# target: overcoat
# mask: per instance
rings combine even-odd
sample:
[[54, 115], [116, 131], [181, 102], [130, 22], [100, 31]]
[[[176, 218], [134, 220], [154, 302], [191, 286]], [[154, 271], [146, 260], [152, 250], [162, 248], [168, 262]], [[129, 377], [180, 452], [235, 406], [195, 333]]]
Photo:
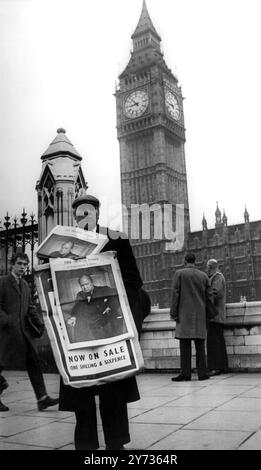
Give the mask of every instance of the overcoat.
[[28, 283], [22, 278], [20, 287], [12, 274], [0, 277], [0, 366], [6, 366], [11, 365], [14, 361], [20, 367], [25, 367], [25, 362], [26, 340], [37, 353], [36, 340], [31, 336], [27, 320], [27, 315], [31, 317], [36, 324], [43, 325], [43, 321], [32, 302], [30, 289]]
[[225, 321], [226, 315], [226, 284], [225, 279], [222, 273], [218, 271], [216, 271], [210, 278], [210, 283], [213, 295], [213, 302], [215, 306], [218, 313], [219, 314], [213, 318], [215, 319], [209, 320], [216, 323], [222, 323], [222, 325]]
[[104, 247], [103, 246], [102, 252], [109, 251], [114, 251], [117, 253], [117, 257], [119, 264], [130, 307], [132, 308], [138, 297], [139, 291], [143, 284], [136, 262], [129, 240], [123, 232], [117, 231], [112, 230], [106, 227], [97, 226], [97, 230], [98, 232], [107, 236], [108, 237], [108, 241]]
[[[142, 322], [143, 312], [142, 308], [137, 308], [137, 303], [139, 300], [139, 292], [142, 285], [142, 281], [130, 243], [126, 235], [120, 232], [113, 231], [105, 227], [97, 226], [97, 231], [107, 236], [108, 240], [102, 251], [116, 251], [117, 257], [133, 317], [139, 334]], [[90, 395], [98, 395], [101, 390], [105, 391], [108, 397], [108, 407], [110, 402], [110, 396], [116, 396], [119, 401], [131, 402], [139, 400], [140, 397], [135, 377], [132, 377], [98, 386], [84, 387], [77, 389], [65, 384], [61, 381], [60, 386], [60, 397], [59, 410], [72, 411], [85, 409], [86, 398]]]
[[206, 307], [207, 299], [211, 300], [212, 298], [209, 280], [207, 275], [192, 265], [188, 265], [190, 266], [176, 271], [174, 275], [172, 289], [172, 297], [170, 314], [172, 319], [176, 320], [176, 330], [175, 337], [179, 339], [206, 339]]

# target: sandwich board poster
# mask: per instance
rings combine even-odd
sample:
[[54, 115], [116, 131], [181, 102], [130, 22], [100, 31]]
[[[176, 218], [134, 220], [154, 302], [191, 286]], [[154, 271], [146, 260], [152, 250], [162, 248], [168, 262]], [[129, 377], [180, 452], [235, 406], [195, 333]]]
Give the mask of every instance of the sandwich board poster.
[[[92, 255], [83, 260], [62, 259], [50, 260], [49, 264], [40, 265], [35, 267], [35, 279], [37, 290], [44, 319], [57, 367], [65, 384], [75, 387], [98, 385], [137, 374], [143, 367], [143, 360], [136, 329], [127, 298], [118, 263], [114, 252], [107, 252], [100, 254]], [[79, 331], [75, 331], [78, 322]], [[86, 317], [91, 313], [90, 320]], [[84, 316], [87, 320], [84, 326]]]

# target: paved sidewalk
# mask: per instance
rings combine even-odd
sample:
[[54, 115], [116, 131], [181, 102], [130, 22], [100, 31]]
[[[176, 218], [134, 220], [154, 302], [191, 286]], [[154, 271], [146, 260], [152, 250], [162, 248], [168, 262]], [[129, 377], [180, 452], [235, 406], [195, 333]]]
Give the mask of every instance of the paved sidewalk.
[[[195, 376], [191, 382], [176, 383], [171, 381], [172, 374], [153, 374], [143, 373], [137, 377], [142, 399], [129, 405], [130, 428], [132, 441], [127, 445], [128, 449], [153, 450], [227, 450], [261, 450], [261, 373], [225, 374], [206, 381], [198, 381]], [[9, 388], [3, 392], [2, 401], [10, 407], [10, 412], [0, 412], [0, 450], [73, 450], [74, 414], [70, 412], [58, 412], [57, 406], [40, 413], [37, 409], [35, 398], [26, 372], [8, 371], [4, 374], [9, 383]], [[58, 396], [59, 378], [57, 374], [45, 374], [48, 392], [54, 397]], [[101, 449], [105, 448], [100, 424]]]

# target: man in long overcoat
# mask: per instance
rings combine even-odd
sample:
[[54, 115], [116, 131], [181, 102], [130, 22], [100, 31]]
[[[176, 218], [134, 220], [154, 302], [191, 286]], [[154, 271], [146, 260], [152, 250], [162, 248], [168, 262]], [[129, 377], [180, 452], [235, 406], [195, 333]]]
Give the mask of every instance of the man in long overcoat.
[[[127, 403], [137, 401], [140, 397], [135, 377], [125, 379], [98, 386], [86, 387], [76, 389], [61, 382], [60, 393], [60, 410], [74, 411], [76, 416], [75, 441], [75, 448], [82, 450], [95, 449], [99, 448], [95, 399], [95, 395], [99, 395], [99, 404], [106, 447], [108, 449], [124, 449], [124, 444], [130, 441], [127, 407]], [[124, 233], [113, 231], [105, 227], [99, 227], [98, 222], [100, 201], [92, 195], [85, 195], [76, 199], [73, 203], [74, 216], [78, 225], [87, 230], [92, 230], [107, 236], [108, 240], [102, 251], [116, 251], [117, 257], [129, 303], [138, 332], [140, 334], [143, 317], [149, 313], [148, 308], [144, 312], [140, 305], [140, 299], [142, 295], [142, 281], [130, 243], [127, 237]]]
[[207, 353], [208, 367], [210, 376], [219, 375], [228, 371], [228, 361], [225, 341], [224, 336], [224, 324], [226, 316], [226, 282], [223, 275], [218, 268], [218, 263], [216, 259], [210, 259], [207, 263], [207, 273], [209, 277], [211, 287], [213, 296], [213, 301], [218, 313], [215, 317], [208, 322], [207, 327]]
[[172, 297], [170, 313], [171, 318], [176, 321], [176, 330], [175, 337], [180, 340], [180, 348], [181, 374], [171, 380], [178, 381], [191, 380], [191, 342], [194, 340], [196, 351], [196, 365], [199, 380], [204, 380], [210, 378], [207, 374], [205, 350], [206, 328], [206, 310], [207, 300], [212, 301], [211, 291], [208, 277], [206, 274], [195, 267], [195, 255], [193, 253], [185, 255], [185, 268], [176, 271], [174, 275], [172, 290]]
[[[32, 302], [29, 285], [22, 277], [28, 265], [29, 261], [28, 256], [23, 253], [15, 253], [12, 258], [11, 263], [11, 273], [5, 276], [0, 277], [0, 374], [5, 366], [10, 366], [14, 362], [21, 367], [25, 367], [27, 371], [36, 396], [39, 410], [41, 411], [48, 407], [58, 403], [58, 399], [54, 399], [48, 396], [46, 390], [37, 352], [36, 339], [32, 336], [28, 319], [31, 320], [38, 330], [43, 330], [43, 321], [39, 316]], [[8, 408], [0, 402], [0, 411], [8, 411]], [[0, 380], [6, 389], [8, 382]], [[0, 386], [0, 395], [2, 390]]]

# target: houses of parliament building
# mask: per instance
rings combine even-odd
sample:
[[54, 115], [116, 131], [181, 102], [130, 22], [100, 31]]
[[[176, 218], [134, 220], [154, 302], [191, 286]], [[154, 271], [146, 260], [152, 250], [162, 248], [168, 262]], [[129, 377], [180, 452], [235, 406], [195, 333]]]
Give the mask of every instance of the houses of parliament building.
[[[190, 223], [185, 154], [185, 133], [182, 90], [179, 82], [166, 63], [161, 48], [161, 38], [155, 28], [150, 17], [145, 0], [143, 0], [142, 11], [136, 28], [132, 35], [133, 47], [129, 61], [119, 77], [115, 92], [117, 120], [117, 137], [119, 141], [122, 203], [131, 214], [131, 207], [144, 204], [159, 207], [183, 205], [184, 211], [184, 243], [181, 250], [171, 251], [166, 248], [166, 240], [153, 237], [153, 232], [148, 239], [137, 238], [131, 241], [145, 287], [151, 297], [152, 304], [168, 308], [170, 301], [171, 281], [175, 270], [184, 266], [184, 253], [193, 250], [197, 260], [196, 265], [204, 271], [208, 258], [216, 258], [227, 281], [227, 302], [239, 302], [243, 297], [247, 300], [261, 300], [261, 221], [251, 221], [247, 209], [242, 208], [242, 222], [235, 225], [229, 225], [226, 213], [221, 213], [217, 203], [215, 215], [215, 228], [208, 228], [206, 219], [203, 215], [202, 231], [190, 232]], [[55, 224], [73, 225], [71, 203], [80, 191], [88, 189], [81, 168], [81, 157], [69, 140], [64, 129], [60, 128], [56, 137], [42, 157], [42, 171], [36, 186], [38, 197], [38, 223], [39, 241], [43, 240]], [[171, 222], [175, 228], [175, 213]]]

